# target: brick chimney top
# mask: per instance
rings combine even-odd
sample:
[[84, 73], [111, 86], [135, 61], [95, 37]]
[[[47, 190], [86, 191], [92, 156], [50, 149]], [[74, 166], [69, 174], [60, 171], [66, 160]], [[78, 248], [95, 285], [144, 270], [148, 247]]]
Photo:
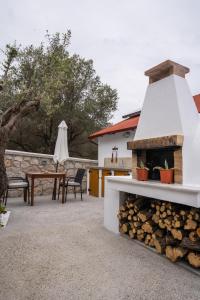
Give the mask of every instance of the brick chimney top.
[[185, 78], [185, 74], [186, 74], [190, 71], [189, 68], [186, 67], [170, 60], [166, 60], [158, 65], [146, 71], [145, 72], [144, 74], [149, 77], [149, 82], [150, 84], [154, 82], [158, 81], [164, 78], [173, 74], [177, 75], [181, 77]]

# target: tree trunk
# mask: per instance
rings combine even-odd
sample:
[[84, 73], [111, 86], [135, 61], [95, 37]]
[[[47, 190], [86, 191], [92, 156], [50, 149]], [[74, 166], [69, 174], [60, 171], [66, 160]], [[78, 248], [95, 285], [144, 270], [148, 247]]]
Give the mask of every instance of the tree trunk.
[[8, 141], [8, 136], [7, 132], [5, 128], [0, 128], [0, 202], [4, 195], [7, 187], [7, 178], [5, 165], [4, 160], [5, 151]]
[[[25, 99], [18, 103], [16, 103], [5, 111], [1, 117], [0, 122], [0, 202], [4, 195], [7, 187], [7, 178], [5, 165], [4, 160], [5, 150], [6, 150], [9, 139], [10, 134], [14, 131], [19, 121], [20, 120], [34, 111], [36, 111], [39, 107], [40, 103], [40, 99], [38, 98], [33, 101], [29, 101], [25, 100]], [[28, 93], [27, 96], [28, 98]]]

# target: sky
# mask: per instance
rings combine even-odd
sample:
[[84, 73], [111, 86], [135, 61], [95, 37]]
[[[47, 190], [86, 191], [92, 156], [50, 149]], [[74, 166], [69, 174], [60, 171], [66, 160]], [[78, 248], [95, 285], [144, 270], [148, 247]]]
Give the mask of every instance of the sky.
[[117, 110], [112, 119], [113, 123], [121, 120], [122, 115], [141, 109], [149, 79], [144, 76], [144, 71], [167, 59], [173, 60], [190, 68], [190, 72], [187, 77], [190, 88], [193, 95], [200, 93], [200, 0], [194, 0], [97, 0], [9, 0], [1, 1], [0, 20], [0, 48], [4, 49], [6, 44], [15, 41], [23, 45], [38, 44], [43, 41], [46, 30], [50, 33], [65, 32], [69, 28], [72, 33], [71, 44], [69, 49], [71, 54], [76, 53], [83, 57], [93, 60], [95, 69], [102, 81], [117, 89], [119, 98]]

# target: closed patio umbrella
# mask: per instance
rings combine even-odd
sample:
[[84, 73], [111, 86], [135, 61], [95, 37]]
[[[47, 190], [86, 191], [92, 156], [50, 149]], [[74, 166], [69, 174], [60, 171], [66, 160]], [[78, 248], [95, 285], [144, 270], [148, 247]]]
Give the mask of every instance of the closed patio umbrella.
[[68, 148], [67, 131], [68, 128], [64, 120], [59, 124], [58, 129], [58, 135], [57, 137], [55, 149], [53, 158], [55, 163], [57, 163], [57, 165], [65, 161], [69, 158]]
[[[59, 124], [58, 129], [58, 135], [57, 137], [55, 149], [53, 159], [56, 164], [56, 171], [57, 173], [59, 163], [63, 163], [65, 161], [69, 158], [68, 146], [67, 131], [68, 128], [64, 120]], [[57, 198], [56, 197], [56, 186], [57, 182], [55, 179], [54, 186], [53, 195], [53, 199]]]

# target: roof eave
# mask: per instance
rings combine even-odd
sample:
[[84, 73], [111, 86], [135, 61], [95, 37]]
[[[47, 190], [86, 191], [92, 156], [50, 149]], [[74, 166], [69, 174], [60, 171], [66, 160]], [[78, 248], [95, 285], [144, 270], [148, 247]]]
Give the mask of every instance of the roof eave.
[[133, 130], [138, 126], [134, 126], [134, 127], [127, 128], [125, 129], [121, 129], [113, 131], [100, 134], [92, 135], [91, 135], [87, 138], [91, 139], [94, 139], [98, 137], [100, 137], [105, 135], [114, 134], [122, 132], [131, 131], [129, 130]]

